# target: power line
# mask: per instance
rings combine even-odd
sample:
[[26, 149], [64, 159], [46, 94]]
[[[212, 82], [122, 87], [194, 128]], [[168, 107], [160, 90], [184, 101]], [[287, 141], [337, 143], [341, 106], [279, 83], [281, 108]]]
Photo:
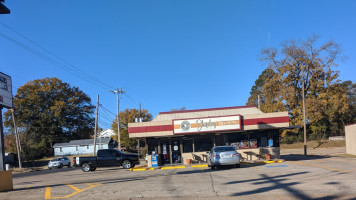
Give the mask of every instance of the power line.
[[[39, 52], [9, 36], [3, 33], [0, 33], [0, 36], [12, 42], [28, 51], [53, 64], [82, 79], [91, 83], [95, 82], [95, 86], [97, 83], [110, 89], [113, 88], [113, 87], [99, 80], [80, 70], [63, 59], [57, 56], [26, 37], [14, 30], [13, 30], [6, 25], [4, 26], [8, 27], [11, 30], [18, 34], [22, 37], [34, 44], [46, 52], [59, 60], [61, 60], [63, 63], [57, 61]], [[5, 24], [0, 21], [0, 23], [4, 25]]]
[[105, 111], [105, 110], [116, 117], [116, 114], [115, 114], [108, 109], [103, 106], [102, 105], [101, 103], [100, 106], [100, 107], [104, 109], [104, 113]]
[[109, 88], [113, 88], [113, 87], [101, 81], [82, 71], [76, 67], [71, 64], [60, 57], [56, 55], [50, 51], [46, 49], [40, 45], [14, 29], [6, 24], [4, 22], [0, 21], [1, 24], [10, 30], [14, 32], [23, 38], [41, 49], [54, 57], [60, 60], [72, 68], [72, 70], [76, 71], [77, 73], [81, 73], [85, 75], [96, 82], [101, 84]]
[[49, 56], [44, 55], [37, 51], [21, 43], [7, 35], [4, 34], [0, 32], [0, 36], [12, 42], [30, 52], [51, 63], [52, 64], [57, 66], [62, 69], [75, 75], [80, 78], [89, 82], [96, 85], [94, 82], [89, 79], [65, 65], [64, 65], [53, 59], [48, 57]]
[[109, 121], [114, 121], [114, 120], [109, 118], [106, 116], [99, 113], [99, 117], [100, 116]]

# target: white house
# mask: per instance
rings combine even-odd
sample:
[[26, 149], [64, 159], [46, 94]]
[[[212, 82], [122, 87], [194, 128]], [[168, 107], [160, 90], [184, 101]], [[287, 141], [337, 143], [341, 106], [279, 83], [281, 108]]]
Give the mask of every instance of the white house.
[[[54, 147], [54, 156], [58, 156], [77, 155], [88, 154], [92, 154], [94, 150], [94, 140], [92, 139], [85, 139], [83, 140], [73, 140], [68, 143], [58, 143], [54, 144], [53, 149]], [[111, 138], [107, 138], [97, 138], [96, 146], [96, 150], [103, 149], [111, 149], [116, 147], [117, 146], [117, 142]]]
[[111, 129], [105, 129], [105, 130], [99, 133], [98, 136], [99, 137], [103, 138], [107, 137], [111, 137], [115, 135], [117, 135], [117, 133], [116, 133]]

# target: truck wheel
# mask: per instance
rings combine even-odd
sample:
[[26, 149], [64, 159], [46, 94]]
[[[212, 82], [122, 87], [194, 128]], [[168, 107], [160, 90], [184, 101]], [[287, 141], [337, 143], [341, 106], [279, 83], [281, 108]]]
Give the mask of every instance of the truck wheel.
[[85, 162], [82, 166], [82, 171], [85, 172], [89, 172], [91, 168], [90, 164], [86, 163]]
[[128, 160], [124, 160], [122, 163], [123, 168], [128, 169], [132, 167], [131, 164], [132, 163]]

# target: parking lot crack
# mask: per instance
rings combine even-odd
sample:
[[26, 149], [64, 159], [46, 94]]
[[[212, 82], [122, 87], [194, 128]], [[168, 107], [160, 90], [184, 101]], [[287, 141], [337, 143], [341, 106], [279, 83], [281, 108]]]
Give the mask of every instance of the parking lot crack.
[[218, 194], [215, 190], [213, 178], [211, 172], [209, 173], [211, 181], [212, 190], [216, 195], [217, 197], [218, 195]]

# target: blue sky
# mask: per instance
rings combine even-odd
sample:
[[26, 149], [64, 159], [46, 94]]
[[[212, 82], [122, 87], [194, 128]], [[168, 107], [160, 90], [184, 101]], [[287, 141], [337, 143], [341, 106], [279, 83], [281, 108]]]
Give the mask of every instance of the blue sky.
[[[108, 91], [121, 87], [128, 93], [121, 98], [120, 110], [128, 108], [138, 108], [139, 102], [155, 116], [160, 112], [184, 106], [188, 109], [198, 109], [246, 105], [250, 90], [258, 76], [267, 67], [258, 60], [260, 49], [268, 47], [279, 47], [280, 43], [289, 39], [305, 39], [315, 34], [320, 36], [320, 43], [331, 39], [340, 44], [347, 59], [339, 65], [340, 79], [356, 81], [356, 13], [356, 1], [328, 1], [324, 0], [304, 1], [248, 1], [226, 0], [222, 1], [202, 0], [184, 0], [176, 1], [158, 0], [96, 1], [40, 0], [22, 1], [6, 0], [4, 4], [11, 10], [11, 15], [0, 15], [0, 33], [31, 49], [28, 51], [0, 35], [0, 71], [11, 76], [13, 80], [13, 93], [28, 81], [48, 77], [57, 77], [70, 84], [78, 87], [90, 96], [95, 105], [97, 93], [100, 95], [100, 103], [112, 113], [116, 113], [116, 96]], [[99, 123], [102, 128], [109, 128], [114, 115], [100, 111]], [[64, 63], [56, 57], [61, 58], [77, 70], [79, 75], [75, 75], [63, 69]], [[50, 54], [8, 28], [9, 27], [52, 53]], [[45, 60], [43, 56], [63, 64], [59, 67]], [[40, 52], [41, 57], [29, 52]], [[88, 76], [89, 81], [77, 76]]]

